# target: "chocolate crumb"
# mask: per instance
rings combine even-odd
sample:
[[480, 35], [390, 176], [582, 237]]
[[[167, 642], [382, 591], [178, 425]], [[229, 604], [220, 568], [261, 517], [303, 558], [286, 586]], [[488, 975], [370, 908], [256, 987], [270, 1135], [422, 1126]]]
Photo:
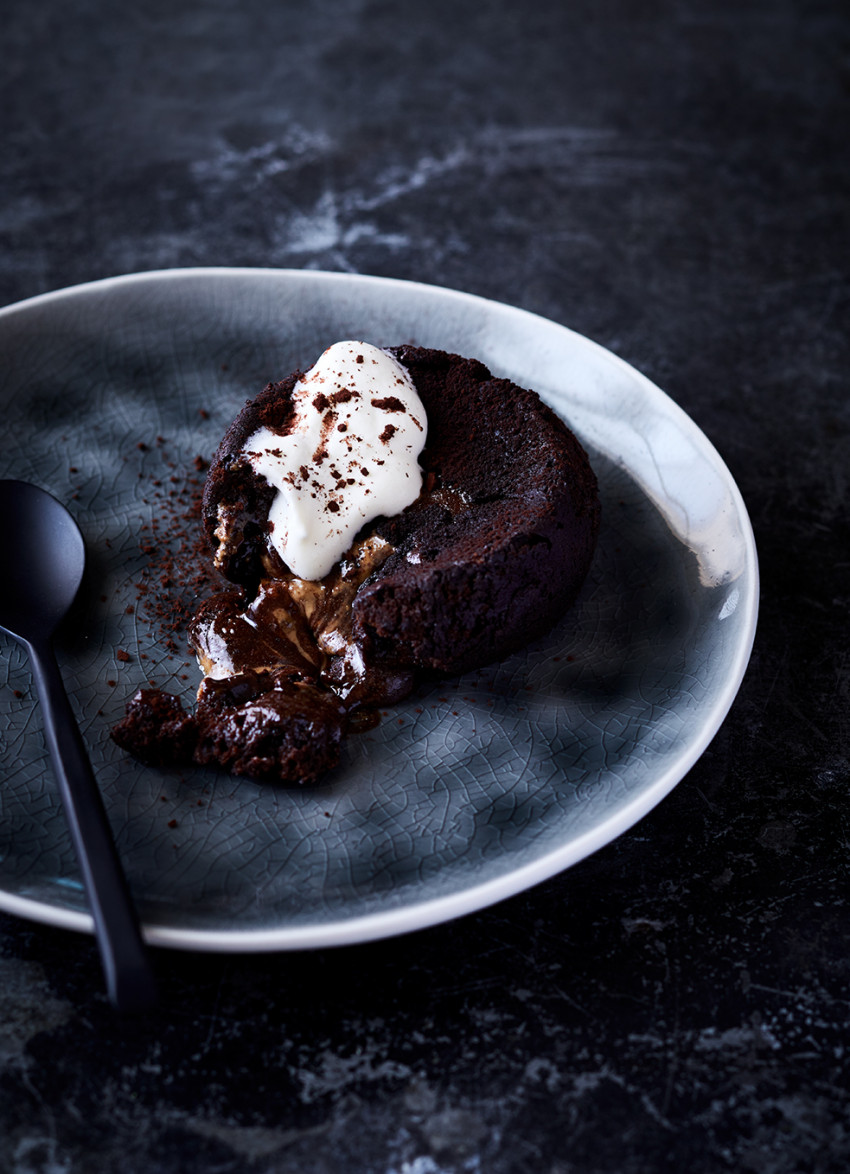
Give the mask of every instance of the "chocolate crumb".
[[404, 413], [406, 410], [404, 403], [398, 398], [394, 396], [388, 396], [386, 397], [371, 399], [372, 406], [384, 411], [393, 412], [400, 412]]
[[[201, 455], [189, 459], [189, 465], [181, 468], [171, 459], [165, 439], [157, 436], [161, 465], [150, 470], [151, 482], [162, 478], [163, 468], [176, 470], [168, 478], [169, 492], [158, 497], [155, 512], [149, 523], [142, 522], [139, 528], [139, 549], [147, 560], [136, 582], [136, 607], [127, 608], [127, 614], [136, 613], [140, 627], [149, 629], [150, 642], [173, 652], [184, 648], [187, 625], [202, 598], [220, 588], [222, 580], [211, 564], [200, 521], [203, 481], [197, 475], [207, 463]], [[143, 630], [140, 634], [142, 644], [146, 642]]]

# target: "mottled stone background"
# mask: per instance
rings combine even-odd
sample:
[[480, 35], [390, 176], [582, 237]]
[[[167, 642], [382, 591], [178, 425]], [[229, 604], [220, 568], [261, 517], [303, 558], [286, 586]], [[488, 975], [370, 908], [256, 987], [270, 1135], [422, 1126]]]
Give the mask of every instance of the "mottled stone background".
[[850, 1167], [848, 865], [850, 583], [848, 353], [850, 18], [841, 0], [631, 0], [401, 4], [377, 0], [105, 4], [11, 1], [3, 10], [0, 82], [0, 303], [115, 273], [197, 264], [308, 267], [382, 274], [451, 286], [529, 308], [587, 334], [647, 372], [687, 410], [724, 455], [750, 507], [761, 557], [764, 603], [753, 663], [730, 717], [700, 762], [659, 809], [606, 850], [532, 892], [462, 921], [390, 942], [307, 955], [232, 959], [156, 954], [162, 1008], [142, 1022], [118, 1020], [106, 1003], [92, 941], [0, 915], [0, 1169], [20, 1174], [216, 1171], [383, 1174], [637, 1174], [644, 1171], [837, 1172]]

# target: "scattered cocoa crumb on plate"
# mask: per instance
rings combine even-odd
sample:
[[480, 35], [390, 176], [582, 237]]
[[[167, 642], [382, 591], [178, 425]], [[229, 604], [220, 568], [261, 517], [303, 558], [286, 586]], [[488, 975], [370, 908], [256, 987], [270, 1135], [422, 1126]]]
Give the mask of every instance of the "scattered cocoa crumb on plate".
[[157, 447], [153, 454], [151, 464], [158, 457], [161, 466], [151, 468], [148, 473], [150, 484], [162, 483], [165, 469], [170, 471], [167, 477], [168, 488], [157, 495], [151, 519], [140, 523], [139, 548], [147, 560], [135, 584], [137, 620], [149, 630], [151, 643], [170, 654], [185, 653], [188, 624], [200, 600], [222, 588], [224, 581], [212, 565], [201, 521], [201, 511], [204, 479], [202, 474], [208, 463], [200, 454], [193, 457], [188, 468], [182, 469], [170, 456], [167, 438], [157, 437]]

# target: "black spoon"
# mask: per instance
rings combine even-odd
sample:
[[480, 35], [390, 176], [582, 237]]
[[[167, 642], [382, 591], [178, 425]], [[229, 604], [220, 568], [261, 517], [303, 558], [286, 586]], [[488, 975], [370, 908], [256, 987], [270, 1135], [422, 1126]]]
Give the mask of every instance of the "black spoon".
[[155, 1002], [155, 984], [129, 892], [91, 766], [60, 675], [52, 645], [54, 633], [73, 602], [82, 581], [85, 559], [84, 540], [74, 520], [58, 500], [31, 483], [0, 479], [0, 526], [5, 548], [5, 570], [0, 579], [0, 627], [28, 649], [43, 715], [46, 740], [75, 846], [94, 923], [110, 1000], [121, 1011], [145, 1010]]

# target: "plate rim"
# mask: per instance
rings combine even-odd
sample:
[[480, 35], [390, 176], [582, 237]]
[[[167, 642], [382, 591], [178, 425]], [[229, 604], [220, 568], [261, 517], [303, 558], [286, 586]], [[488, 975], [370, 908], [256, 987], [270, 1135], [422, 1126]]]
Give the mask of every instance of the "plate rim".
[[[0, 308], [0, 319], [90, 292], [108, 292], [110, 288], [194, 279], [239, 278], [295, 279], [309, 283], [401, 287], [510, 313], [561, 331], [594, 353], [596, 359], [613, 364], [641, 385], [697, 444], [720, 475], [734, 505], [744, 554], [740, 596], [736, 608], [744, 620], [726, 679], [701, 722], [699, 732], [673, 762], [650, 784], [641, 788], [628, 802], [586, 831], [527, 864], [459, 891], [377, 912], [315, 924], [283, 925], [270, 929], [201, 930], [142, 924], [142, 934], [149, 945], [198, 952], [245, 954], [289, 951], [359, 944], [417, 931], [481, 910], [542, 883], [603, 848], [639, 822], [672, 791], [702, 755], [722, 725], [738, 693], [751, 656], [758, 621], [760, 582], [757, 550], [751, 520], [738, 485], [716, 447], [690, 416], [659, 386], [614, 352], [560, 322], [511, 304], [449, 287], [392, 277], [337, 271], [264, 267], [196, 266], [149, 270], [106, 277], [38, 294]], [[59, 928], [93, 934], [92, 915], [0, 889], [0, 911]]]

